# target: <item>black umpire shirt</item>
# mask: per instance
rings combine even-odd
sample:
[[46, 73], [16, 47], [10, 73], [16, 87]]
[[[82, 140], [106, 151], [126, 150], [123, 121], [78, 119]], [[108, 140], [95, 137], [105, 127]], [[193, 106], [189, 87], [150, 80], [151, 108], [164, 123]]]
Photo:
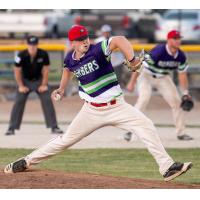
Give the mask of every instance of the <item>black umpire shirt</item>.
[[31, 61], [31, 58], [29, 54], [27, 49], [23, 51], [20, 52], [15, 58], [15, 66], [17, 67], [21, 67], [22, 69], [22, 76], [23, 78], [31, 81], [35, 81], [41, 79], [42, 77], [42, 67], [50, 64], [49, 57], [47, 52], [43, 50], [38, 48], [36, 56]]

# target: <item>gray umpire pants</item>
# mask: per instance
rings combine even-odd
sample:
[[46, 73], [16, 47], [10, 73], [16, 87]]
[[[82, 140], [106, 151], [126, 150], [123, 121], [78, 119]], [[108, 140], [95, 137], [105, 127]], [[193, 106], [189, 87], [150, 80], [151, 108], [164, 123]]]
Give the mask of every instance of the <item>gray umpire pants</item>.
[[57, 126], [57, 123], [55, 111], [51, 98], [49, 88], [48, 89], [46, 92], [40, 93], [37, 90], [41, 83], [41, 80], [32, 81], [26, 80], [24, 78], [24, 85], [29, 88], [30, 91], [28, 93], [24, 94], [25, 93], [20, 93], [17, 88], [17, 90], [16, 97], [14, 105], [12, 109], [9, 125], [9, 128], [14, 129], [20, 129], [20, 127], [23, 115], [26, 102], [27, 99], [29, 94], [32, 92], [36, 92], [40, 99], [42, 108], [44, 115], [45, 121], [47, 128], [51, 127], [52, 128]]

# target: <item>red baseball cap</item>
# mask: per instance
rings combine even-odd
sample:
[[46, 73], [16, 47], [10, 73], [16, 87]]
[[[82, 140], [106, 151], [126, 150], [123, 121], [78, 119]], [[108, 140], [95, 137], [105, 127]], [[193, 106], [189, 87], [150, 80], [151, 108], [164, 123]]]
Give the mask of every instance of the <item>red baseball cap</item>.
[[173, 31], [168, 32], [167, 37], [167, 39], [173, 39], [178, 38], [182, 38], [182, 37], [179, 31], [175, 30], [171, 30]]
[[88, 29], [87, 31], [86, 27], [79, 25], [76, 25], [72, 26], [68, 32], [68, 39], [71, 41], [78, 40], [76, 41], [81, 41], [87, 38], [88, 38]]

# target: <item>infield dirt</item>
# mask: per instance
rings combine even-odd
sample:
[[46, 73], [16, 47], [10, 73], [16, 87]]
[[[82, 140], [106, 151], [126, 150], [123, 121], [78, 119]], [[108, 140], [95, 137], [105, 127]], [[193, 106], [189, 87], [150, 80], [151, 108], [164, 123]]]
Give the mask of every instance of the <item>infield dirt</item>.
[[117, 177], [101, 175], [92, 174], [76, 173], [69, 173], [53, 171], [38, 170], [34, 170], [21, 173], [13, 174], [4, 174], [1, 169], [0, 176], [0, 189], [15, 189], [13, 188], [21, 189], [157, 189], [195, 189], [200, 188], [200, 185], [194, 184], [186, 184], [174, 182], [168, 182], [153, 180], [138, 179], [121, 177]]

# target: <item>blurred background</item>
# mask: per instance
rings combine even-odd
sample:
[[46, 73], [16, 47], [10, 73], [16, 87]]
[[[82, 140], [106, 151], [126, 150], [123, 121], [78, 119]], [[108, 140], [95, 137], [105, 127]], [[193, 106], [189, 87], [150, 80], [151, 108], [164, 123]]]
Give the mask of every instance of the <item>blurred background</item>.
[[[9, 100], [14, 98], [15, 82], [12, 69], [14, 61], [14, 57], [17, 52], [25, 48], [25, 40], [28, 35], [33, 34], [40, 37], [40, 46], [49, 52], [51, 61], [51, 68], [49, 78], [52, 88], [58, 86], [63, 64], [63, 60], [68, 47], [67, 37], [67, 30], [74, 24], [78, 24], [85, 25], [89, 30], [91, 39], [95, 39], [101, 35], [100, 29], [103, 24], [109, 24], [112, 28], [112, 35], [125, 35], [131, 42], [136, 52], [138, 52], [143, 48], [148, 51], [158, 43], [165, 41], [167, 32], [173, 29], [179, 30], [183, 36], [183, 48], [186, 52], [190, 66], [188, 72], [190, 84], [190, 91], [197, 100], [199, 99], [200, 79], [200, 60], [199, 56], [200, 48], [200, 10], [167, 10], [149, 9], [145, 10], [97, 9], [76, 9], [58, 10], [48, 9], [44, 10], [20, 9], [15, 10], [9, 9], [1, 9], [0, 12], [0, 96], [0, 100]], [[119, 73], [122, 88], [124, 88], [130, 74], [124, 67]], [[76, 83], [74, 79], [65, 94], [70, 95], [77, 93]], [[176, 72], [172, 75], [176, 82]]]

